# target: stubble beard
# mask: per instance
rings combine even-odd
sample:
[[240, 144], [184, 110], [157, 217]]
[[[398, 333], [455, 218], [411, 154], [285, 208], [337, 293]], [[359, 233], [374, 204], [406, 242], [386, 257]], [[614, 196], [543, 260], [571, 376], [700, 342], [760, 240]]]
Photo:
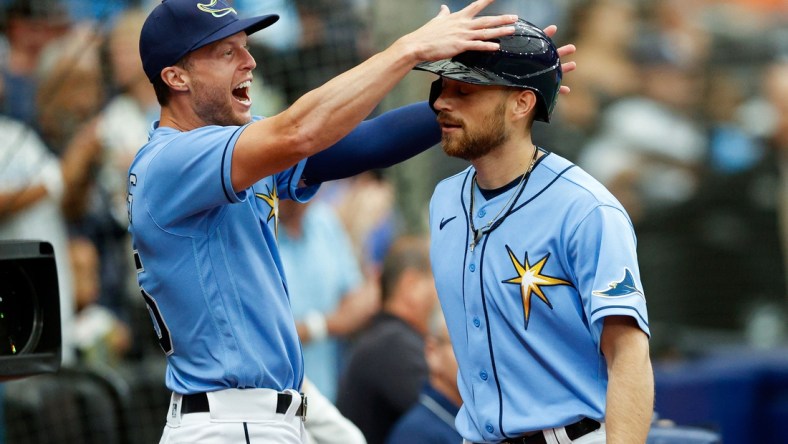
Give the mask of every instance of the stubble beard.
[[470, 161], [483, 157], [491, 152], [508, 140], [509, 134], [505, 126], [504, 118], [505, 112], [505, 103], [500, 103], [492, 113], [484, 117], [477, 130], [471, 130], [463, 122], [461, 134], [442, 134], [442, 146], [445, 153], [450, 156]]
[[212, 86], [195, 79], [193, 83], [194, 85], [194, 110], [198, 117], [207, 125], [230, 126], [240, 126], [248, 123], [248, 117], [236, 115], [232, 108], [232, 103], [228, 100], [226, 91], [218, 87]]

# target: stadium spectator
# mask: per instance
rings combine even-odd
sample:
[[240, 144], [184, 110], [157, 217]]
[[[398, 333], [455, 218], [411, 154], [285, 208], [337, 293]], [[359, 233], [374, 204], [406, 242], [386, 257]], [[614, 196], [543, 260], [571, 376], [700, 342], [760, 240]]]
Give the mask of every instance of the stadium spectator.
[[340, 379], [337, 406], [342, 413], [360, 428], [369, 444], [383, 443], [391, 428], [401, 415], [417, 401], [420, 389], [427, 377], [427, 367], [424, 356], [424, 337], [427, 332], [428, 320], [437, 302], [437, 296], [430, 269], [428, 248], [424, 239], [416, 237], [405, 237], [399, 239], [393, 244], [384, 261], [381, 277], [382, 310], [373, 320], [370, 326], [358, 335], [348, 361], [347, 367]]
[[72, 176], [66, 170], [68, 164], [60, 162], [46, 147], [31, 127], [8, 117], [0, 116], [0, 168], [0, 240], [12, 240], [35, 239], [50, 242], [54, 249], [58, 278], [64, 363], [73, 363], [75, 357], [73, 335], [74, 304], [71, 265], [69, 261], [66, 223], [60, 208], [64, 193], [68, 187], [68, 178]]
[[304, 394], [308, 397], [310, 407], [313, 413], [305, 425], [310, 444], [366, 444], [363, 434], [353, 423], [343, 416], [338, 410], [316, 387], [309, 378], [305, 376], [303, 387]]
[[617, 101], [606, 108], [600, 119], [600, 131], [583, 149], [578, 159], [579, 165], [599, 180], [621, 201], [636, 224], [652, 215], [662, 213], [687, 201], [694, 195], [697, 185], [697, 170], [705, 156], [706, 142], [701, 124], [696, 118], [700, 96], [695, 91], [700, 90], [697, 66], [692, 71], [674, 61], [671, 54], [663, 54], [661, 44], [655, 43], [641, 51], [640, 72], [643, 83], [643, 94]]
[[355, 254], [365, 275], [379, 275], [384, 257], [395, 237], [402, 229], [398, 210], [395, 204], [395, 195], [403, 190], [397, 190], [380, 169], [365, 172], [353, 177], [324, 185], [319, 198], [332, 206], [335, 210], [349, 236]]
[[779, 205], [782, 243], [783, 247], [783, 260], [785, 265], [786, 293], [788, 295], [788, 50], [783, 59], [771, 63], [764, 71], [763, 95], [769, 102], [773, 113], [771, 119], [774, 123], [767, 140], [768, 145], [775, 154], [780, 172], [779, 199]]
[[138, 54], [138, 40], [146, 15], [143, 10], [131, 9], [121, 13], [110, 32], [106, 43], [107, 54], [106, 61], [115, 94], [101, 110], [95, 135], [102, 147], [101, 162], [98, 180], [100, 187], [104, 188], [111, 200], [110, 210], [115, 220], [124, 227], [128, 222], [126, 198], [126, 184], [125, 175], [137, 151], [146, 141], [152, 122], [158, 117], [159, 109], [155, 94], [143, 70]]
[[128, 327], [115, 316], [110, 310], [96, 303], [99, 295], [100, 286], [99, 263], [99, 254], [94, 244], [89, 239], [81, 237], [72, 237], [69, 241], [69, 256], [72, 266], [74, 281], [74, 292], [76, 308], [75, 327], [75, 340], [81, 362], [91, 365], [109, 365], [115, 367], [121, 364], [125, 353], [129, 350], [131, 343], [131, 336]]
[[96, 115], [105, 100], [105, 93], [99, 55], [99, 50], [103, 37], [93, 29], [85, 26], [80, 26], [72, 29], [64, 36], [48, 44], [41, 53], [37, 69], [39, 87], [34, 97], [38, 111], [38, 125], [43, 139], [47, 145], [56, 155], [60, 156], [68, 143], [88, 121]]
[[409, 409], [395, 425], [386, 440], [386, 444], [459, 444], [463, 439], [456, 429], [454, 421], [462, 402], [457, 383], [458, 364], [453, 353], [446, 323], [441, 310], [437, 307], [430, 318], [429, 329], [425, 344], [425, 356], [429, 372], [428, 380], [419, 397], [419, 402]]
[[331, 208], [319, 201], [303, 204], [288, 200], [280, 200], [278, 209], [280, 220], [278, 238], [281, 257], [287, 279], [291, 306], [302, 345], [306, 371], [312, 383], [331, 401], [335, 401], [339, 370], [342, 365], [343, 339], [364, 326], [378, 309], [379, 299], [375, 282], [365, 282], [347, 235]]
[[29, 125], [35, 125], [37, 115], [36, 102], [30, 98], [35, 97], [38, 86], [36, 71], [41, 53], [47, 44], [62, 36], [68, 31], [70, 24], [61, 1], [57, 0], [13, 0], [4, 11], [3, 29], [8, 45], [5, 60], [0, 61], [0, 68], [4, 90], [2, 97], [2, 113]]
[[[631, 2], [618, 0], [580, 1], [572, 10], [569, 36], [564, 37], [565, 41], [571, 41], [583, 49], [570, 58], [583, 68], [574, 73], [570, 82], [573, 94], [565, 95], [557, 104], [549, 125], [539, 125], [539, 130], [534, 135], [535, 144], [547, 147], [575, 163], [587, 141], [597, 130], [602, 112], [610, 103], [638, 92], [640, 79], [637, 67], [631, 58], [631, 48], [638, 32], [638, 23], [635, 6]], [[616, 22], [616, 26], [609, 25]]]
[[[98, 113], [95, 126], [83, 128], [84, 135], [96, 148], [92, 195], [89, 207], [79, 216], [77, 224], [81, 226], [83, 233], [92, 238], [99, 248], [102, 266], [102, 285], [98, 303], [110, 309], [116, 317], [130, 323], [135, 319], [131, 310], [144, 311], [143, 301], [138, 292], [135, 270], [131, 262], [130, 243], [127, 231], [128, 217], [126, 197], [126, 174], [136, 152], [145, 143], [153, 121], [158, 117], [159, 107], [138, 55], [138, 39], [146, 14], [140, 9], [129, 9], [118, 16], [105, 41], [104, 67], [112, 86], [110, 90], [114, 94]], [[149, 334], [148, 320], [144, 318], [144, 326], [140, 326], [141, 334]], [[135, 354], [143, 351], [135, 344]]]
[[252, 37], [263, 43], [270, 42], [271, 47], [261, 45], [255, 50], [261, 52], [259, 59], [276, 59], [279, 63], [259, 65], [264, 78], [283, 92], [286, 103], [292, 103], [305, 93], [321, 85], [328, 79], [356, 65], [362, 60], [364, 37], [361, 33], [362, 25], [352, 6], [352, 0], [303, 0], [290, 4], [278, 4], [269, 1], [274, 8], [263, 9], [264, 5], [249, 5], [249, 0], [241, 3], [248, 10], [254, 9], [268, 13], [281, 11], [292, 27], [283, 31], [296, 37], [295, 43], [285, 45], [281, 37]]
[[[572, 80], [573, 85], [582, 85], [603, 105], [637, 92], [639, 79], [637, 68], [630, 56], [633, 42], [635, 42], [638, 30], [637, 12], [636, 5], [628, 1], [616, 0], [601, 0], [599, 1], [587, 1], [584, 8], [579, 7], [574, 10], [576, 22], [573, 29], [575, 35], [572, 39], [578, 47], [582, 47], [586, 50], [576, 53], [574, 60], [586, 69], [579, 70]], [[616, 27], [611, 27], [610, 23], [616, 23]]]

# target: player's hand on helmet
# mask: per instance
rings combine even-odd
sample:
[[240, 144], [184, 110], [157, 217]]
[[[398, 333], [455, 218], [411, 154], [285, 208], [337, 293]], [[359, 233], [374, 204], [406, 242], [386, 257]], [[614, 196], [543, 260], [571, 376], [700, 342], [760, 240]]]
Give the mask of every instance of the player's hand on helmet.
[[[572, 44], [567, 44], [557, 49], [559, 56], [562, 60], [567, 56], [574, 54], [576, 51], [576, 47]], [[576, 63], [573, 61], [568, 61], [561, 64], [563, 74], [576, 70]], [[550, 25], [543, 30], [547, 36], [548, 36], [552, 39], [558, 29], [556, 25]], [[559, 91], [562, 95], [570, 92], [570, 88], [565, 85], [561, 85]]]
[[499, 43], [487, 41], [500, 37], [513, 34], [515, 30], [513, 26], [505, 26], [514, 24], [517, 19], [517, 15], [504, 15], [475, 17], [494, 0], [477, 0], [456, 13], [451, 13], [446, 5], [442, 5], [437, 16], [415, 31], [400, 38], [397, 43], [404, 46], [407, 51], [412, 51], [417, 62], [432, 61], [450, 58], [462, 52], [471, 50], [480, 51], [496, 51], [499, 47]]

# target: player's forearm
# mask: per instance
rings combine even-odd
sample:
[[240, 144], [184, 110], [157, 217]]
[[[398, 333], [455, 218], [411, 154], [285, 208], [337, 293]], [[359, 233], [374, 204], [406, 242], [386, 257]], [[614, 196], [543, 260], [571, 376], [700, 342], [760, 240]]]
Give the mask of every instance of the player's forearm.
[[388, 167], [408, 159], [437, 144], [440, 139], [440, 130], [433, 111], [425, 101], [393, 110], [373, 119], [362, 122], [359, 126], [333, 146], [309, 158], [303, 175], [309, 185], [349, 177], [367, 170]]
[[644, 362], [625, 371], [618, 371], [610, 375], [607, 398], [607, 411], [606, 420], [607, 440], [608, 444], [616, 444], [645, 443], [653, 413], [654, 391], [651, 365]]
[[84, 216], [88, 205], [89, 190], [96, 180], [94, 170], [99, 164], [102, 150], [102, 146], [97, 135], [98, 119], [93, 119], [82, 127], [69, 142], [61, 162], [64, 185], [64, 193], [61, 205], [65, 216], [69, 220], [76, 220]]
[[[653, 373], [649, 356], [648, 340], [646, 335], [635, 327], [627, 327], [628, 329], [614, 338], [603, 338], [603, 351], [608, 362], [608, 382], [606, 418], [607, 443], [613, 444], [645, 443], [653, 413], [654, 391]], [[605, 329], [609, 329], [607, 323]]]
[[34, 204], [47, 196], [47, 189], [42, 185], [35, 184], [11, 193], [0, 192], [0, 219], [7, 217]]
[[293, 106], [283, 113], [291, 123], [298, 126], [303, 135], [303, 140], [309, 145], [308, 152], [312, 154], [334, 144], [347, 134], [369, 115], [378, 104], [409, 71], [420, 61], [416, 56], [416, 50], [401, 43], [396, 43], [384, 51], [373, 56], [358, 66], [334, 78], [319, 88], [311, 91], [295, 102]]
[[358, 66], [332, 79], [320, 87], [308, 92], [280, 114], [253, 124], [242, 134], [241, 139], [251, 136], [257, 140], [267, 136], [276, 135], [287, 140], [289, 159], [284, 159], [285, 163], [291, 165], [336, 143], [366, 118], [383, 98], [412, 68], [418, 62], [412, 52], [403, 51], [397, 54], [396, 45], [383, 52], [375, 55]]

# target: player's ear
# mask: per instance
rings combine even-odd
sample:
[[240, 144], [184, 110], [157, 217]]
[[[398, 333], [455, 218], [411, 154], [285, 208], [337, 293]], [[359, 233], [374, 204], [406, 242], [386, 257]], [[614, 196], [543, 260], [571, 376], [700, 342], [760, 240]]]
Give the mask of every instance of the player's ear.
[[517, 89], [513, 95], [513, 99], [514, 103], [512, 109], [514, 120], [519, 120], [525, 118], [529, 114], [533, 114], [535, 111], [537, 103], [536, 95], [533, 91], [526, 89]]
[[182, 68], [175, 66], [170, 66], [162, 70], [161, 75], [162, 79], [167, 86], [176, 91], [184, 92], [189, 90], [188, 81], [188, 72]]

